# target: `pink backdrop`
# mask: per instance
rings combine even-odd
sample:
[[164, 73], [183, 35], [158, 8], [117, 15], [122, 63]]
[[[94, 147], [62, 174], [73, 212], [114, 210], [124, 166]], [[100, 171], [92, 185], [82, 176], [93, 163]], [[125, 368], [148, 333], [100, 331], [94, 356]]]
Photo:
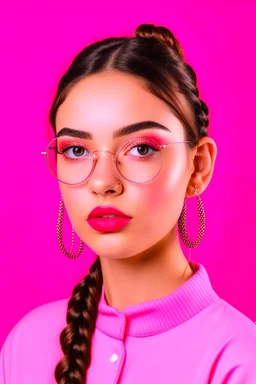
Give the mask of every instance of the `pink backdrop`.
[[[252, 1], [195, 1], [161, 2], [156, 6], [149, 7], [148, 2], [129, 1], [124, 7], [123, 2], [64, 2], [59, 0], [52, 3], [31, 1], [7, 2], [1, 15], [1, 144], [1, 243], [0, 276], [1, 308], [0, 347], [11, 328], [28, 312], [43, 303], [70, 296], [73, 286], [85, 275], [94, 258], [92, 251], [86, 249], [80, 258], [74, 261], [67, 259], [58, 248], [55, 231], [59, 200], [58, 184], [48, 173], [44, 157], [39, 154], [47, 145], [47, 125], [48, 111], [58, 79], [76, 53], [87, 44], [104, 37], [132, 34], [137, 25], [143, 22], [150, 22], [169, 27], [177, 36], [184, 47], [187, 61], [192, 65], [198, 74], [201, 97], [209, 105], [211, 122], [208, 133], [217, 141], [218, 153], [213, 179], [202, 197], [206, 213], [206, 231], [203, 241], [192, 253], [192, 259], [204, 264], [208, 271], [214, 288], [220, 296], [256, 322], [255, 295], [256, 291], [255, 218], [256, 213], [255, 202], [255, 140], [256, 136], [255, 121], [255, 7]], [[71, 227], [66, 215], [66, 245], [71, 243]], [[188, 207], [193, 211], [196, 200], [190, 199]]]

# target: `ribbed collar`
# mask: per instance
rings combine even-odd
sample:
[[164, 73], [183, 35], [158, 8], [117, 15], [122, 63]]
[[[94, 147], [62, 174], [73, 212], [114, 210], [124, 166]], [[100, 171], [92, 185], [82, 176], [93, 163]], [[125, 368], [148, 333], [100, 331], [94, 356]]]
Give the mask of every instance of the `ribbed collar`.
[[126, 336], [141, 337], [149, 336], [161, 333], [171, 329], [190, 319], [214, 301], [218, 296], [213, 289], [207, 272], [203, 265], [195, 262], [193, 264], [197, 271], [184, 283], [169, 295], [153, 300], [127, 307], [121, 312], [114, 307], [108, 305], [105, 299], [104, 285], [103, 284], [101, 298], [98, 307], [98, 316], [96, 322], [96, 328], [111, 337], [121, 340]]

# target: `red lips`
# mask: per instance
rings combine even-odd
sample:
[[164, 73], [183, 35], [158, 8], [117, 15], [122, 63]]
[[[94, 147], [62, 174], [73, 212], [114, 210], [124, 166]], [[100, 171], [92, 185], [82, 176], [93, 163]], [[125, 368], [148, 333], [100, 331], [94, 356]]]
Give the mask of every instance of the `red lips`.
[[107, 215], [113, 215], [117, 217], [127, 218], [131, 218], [125, 214], [121, 211], [115, 208], [110, 206], [102, 207], [99, 206], [95, 208], [89, 213], [87, 220], [88, 220], [101, 217]]
[[[128, 225], [132, 218], [128, 216], [119, 210], [115, 208], [110, 206], [102, 207], [99, 206], [92, 210], [88, 216], [87, 221], [90, 226], [96, 231], [103, 233], [106, 233], [120, 231]], [[115, 216], [105, 217], [107, 215], [113, 215]]]

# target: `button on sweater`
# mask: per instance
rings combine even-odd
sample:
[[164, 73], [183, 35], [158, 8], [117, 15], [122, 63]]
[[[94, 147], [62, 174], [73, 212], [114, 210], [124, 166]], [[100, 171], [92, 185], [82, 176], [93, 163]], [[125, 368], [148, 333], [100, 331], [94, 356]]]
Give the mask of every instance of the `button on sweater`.
[[[202, 264], [196, 263], [196, 273], [169, 295], [153, 300], [127, 307], [122, 312], [107, 304], [103, 284], [95, 330], [92, 339], [92, 357], [90, 366], [87, 372], [87, 384], [153, 384], [157, 383], [166, 384], [256, 384], [256, 324], [220, 297], [213, 289], [207, 272]], [[0, 353], [0, 384], [55, 384], [54, 370], [62, 355], [59, 340], [59, 336], [65, 324], [68, 299], [63, 299], [37, 307], [22, 318], [13, 328], [7, 337]]]

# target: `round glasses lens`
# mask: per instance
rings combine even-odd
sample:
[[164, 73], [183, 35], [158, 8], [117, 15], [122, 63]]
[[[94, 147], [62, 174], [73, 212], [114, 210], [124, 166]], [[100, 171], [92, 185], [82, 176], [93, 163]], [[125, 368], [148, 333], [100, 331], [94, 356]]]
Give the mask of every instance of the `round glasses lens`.
[[162, 161], [162, 153], [161, 149], [158, 144], [151, 140], [147, 139], [136, 139], [130, 141], [123, 146], [119, 152], [117, 156], [116, 162], [117, 168], [122, 176], [126, 179], [132, 182], [143, 183], [148, 182], [155, 178], [159, 172], [161, 167]]
[[47, 154], [46, 152], [48, 166], [52, 174], [60, 181], [64, 183], [73, 185], [78, 184], [84, 181], [89, 175], [93, 167], [93, 156], [91, 152], [86, 148], [84, 143], [78, 139], [71, 137], [65, 136], [53, 139], [49, 144], [47, 148]]

